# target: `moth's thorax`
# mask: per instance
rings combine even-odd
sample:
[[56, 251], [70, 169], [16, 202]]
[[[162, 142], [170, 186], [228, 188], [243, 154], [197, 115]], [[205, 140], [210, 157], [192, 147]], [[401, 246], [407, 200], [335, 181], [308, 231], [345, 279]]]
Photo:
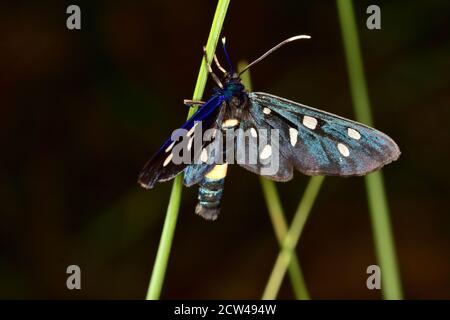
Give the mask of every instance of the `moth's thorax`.
[[238, 108], [244, 105], [248, 98], [246, 93], [245, 88], [237, 75], [233, 75], [233, 76], [225, 78], [224, 87], [223, 89], [219, 89], [220, 94], [222, 95], [224, 100], [226, 101], [228, 105]]

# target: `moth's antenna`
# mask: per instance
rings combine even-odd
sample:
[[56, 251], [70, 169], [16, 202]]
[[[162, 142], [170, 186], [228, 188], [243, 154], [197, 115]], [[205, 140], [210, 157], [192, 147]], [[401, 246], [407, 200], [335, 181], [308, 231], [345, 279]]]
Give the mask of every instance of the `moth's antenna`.
[[303, 39], [310, 39], [311, 37], [307, 35], [299, 35], [287, 39], [278, 44], [269, 50], [257, 59], [252, 62], [243, 69], [240, 71], [239, 75], [240, 75], [247, 70], [252, 66], [259, 62], [278, 49], [288, 43], [296, 40]]
[[224, 37], [222, 37], [222, 45], [227, 62], [229, 67], [230, 73], [233, 73], [233, 67], [227, 51], [226, 48], [226, 38]]
[[204, 56], [204, 58], [207, 68], [208, 71], [211, 76], [218, 86], [222, 89], [223, 89], [223, 85], [220, 81], [220, 80], [215, 73], [214, 73], [210, 64], [208, 61], [206, 49], [205, 45], [203, 48]]
[[219, 62], [217, 57], [215, 53], [213, 58], [217, 67], [222, 73], [226, 74], [227, 72], [221, 65]]

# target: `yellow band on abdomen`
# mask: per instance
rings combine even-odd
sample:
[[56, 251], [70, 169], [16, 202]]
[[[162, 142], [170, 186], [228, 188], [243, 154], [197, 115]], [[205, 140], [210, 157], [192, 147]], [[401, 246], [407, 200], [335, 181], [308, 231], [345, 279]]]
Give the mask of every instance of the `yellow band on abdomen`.
[[224, 164], [216, 165], [207, 175], [206, 173], [206, 177], [213, 180], [217, 180], [222, 179], [226, 177], [228, 164], [226, 163]]

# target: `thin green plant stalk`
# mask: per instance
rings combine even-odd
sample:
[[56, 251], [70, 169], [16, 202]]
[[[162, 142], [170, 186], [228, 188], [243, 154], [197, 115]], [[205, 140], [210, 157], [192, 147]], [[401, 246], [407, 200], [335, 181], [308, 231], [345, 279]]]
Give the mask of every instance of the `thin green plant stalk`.
[[282, 242], [282, 248], [278, 256], [270, 276], [262, 297], [263, 300], [271, 300], [276, 299], [277, 296], [288, 267], [291, 263], [294, 256], [293, 254], [310, 213], [324, 179], [324, 177], [322, 176], [311, 177], [309, 181], [294, 217], [291, 225], [287, 233]]
[[[287, 235], [287, 224], [277, 189], [275, 183], [263, 177], [260, 177], [261, 185], [275, 234], [280, 245], [281, 246], [283, 238]], [[310, 298], [298, 258], [295, 252], [293, 252], [293, 258], [288, 268], [291, 284], [295, 295], [297, 299], [309, 300]], [[248, 91], [252, 90], [250, 75], [250, 71], [249, 70], [241, 75], [242, 82]], [[246, 60], [238, 63], [238, 70], [242, 70], [247, 64]]]
[[[268, 209], [275, 232], [276, 236], [281, 248], [282, 242], [288, 231], [284, 212], [282, 208], [280, 199], [274, 182], [261, 177], [260, 180]], [[299, 260], [294, 249], [292, 251], [292, 259], [288, 266], [288, 272], [290, 280], [296, 299], [303, 300], [309, 300], [310, 296], [305, 281]]]
[[[366, 190], [368, 198], [371, 221], [377, 257], [381, 270], [382, 289], [383, 297], [390, 300], [397, 300], [402, 299], [402, 291], [390, 219], [389, 208], [387, 202], [382, 173], [376, 172], [365, 177]], [[337, 5], [346, 57], [353, 103], [356, 119], [361, 122], [371, 125], [373, 124], [370, 103], [364, 71], [353, 6], [351, 0], [337, 0]]]
[[[166, 216], [152, 273], [146, 297], [147, 300], [156, 300], [160, 298], [161, 291], [164, 280], [172, 244], [178, 216], [181, 199], [182, 183], [182, 178], [180, 175], [175, 178], [172, 188]], [[207, 42], [206, 49], [208, 61], [211, 62], [218, 42], [230, 0], [219, 0], [216, 9], [214, 17]], [[204, 58], [202, 58], [201, 64], [193, 96], [193, 100], [201, 100], [207, 82], [208, 74]], [[191, 108], [188, 115], [188, 118], [192, 116], [197, 109]]]

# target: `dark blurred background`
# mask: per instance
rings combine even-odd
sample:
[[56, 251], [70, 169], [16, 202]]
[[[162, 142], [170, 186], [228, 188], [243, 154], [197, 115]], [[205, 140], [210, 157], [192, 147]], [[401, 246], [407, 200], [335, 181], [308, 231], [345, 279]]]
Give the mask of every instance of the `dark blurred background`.
[[[162, 229], [171, 183], [159, 184], [147, 192], [136, 185], [137, 174], [143, 165], [172, 131], [184, 122], [188, 111], [181, 102], [191, 97], [217, 1], [202, 0], [180, 1], [77, 1], [70, 2], [50, 1], [4, 1], [0, 6], [0, 130], [1, 152], [0, 181], [1, 212], [0, 235], [0, 298], [144, 298]], [[449, 160], [450, 40], [450, 1], [401, 1], [356, 1], [355, 8], [376, 127], [394, 138], [402, 150], [402, 157], [384, 170], [401, 275], [406, 298], [450, 298], [450, 229], [448, 171]], [[220, 218], [212, 224], [194, 215], [197, 187], [185, 188], [162, 298], [260, 298], [279, 250], [257, 176], [234, 166], [229, 170]], [[336, 6], [333, 1], [273, 0], [232, 1], [226, 19], [224, 30], [233, 62], [253, 59], [284, 38], [298, 34], [311, 34], [313, 39], [289, 45], [252, 69], [253, 87], [341, 115], [353, 118], [350, 92]], [[366, 289], [366, 267], [376, 262], [363, 178], [326, 178], [300, 242], [298, 252], [312, 298], [381, 298], [380, 292]], [[308, 178], [298, 173], [292, 181], [278, 185], [286, 213], [291, 219]], [[82, 268], [82, 290], [69, 291], [66, 287], [66, 267], [73, 263]], [[382, 30], [371, 31], [366, 28], [366, 7], [378, 3], [382, 13]], [[81, 31], [69, 31], [66, 27], [66, 8], [70, 3], [81, 6]], [[293, 298], [290, 283], [285, 281], [279, 298]], [[210, 94], [210, 82], [204, 95]]]

